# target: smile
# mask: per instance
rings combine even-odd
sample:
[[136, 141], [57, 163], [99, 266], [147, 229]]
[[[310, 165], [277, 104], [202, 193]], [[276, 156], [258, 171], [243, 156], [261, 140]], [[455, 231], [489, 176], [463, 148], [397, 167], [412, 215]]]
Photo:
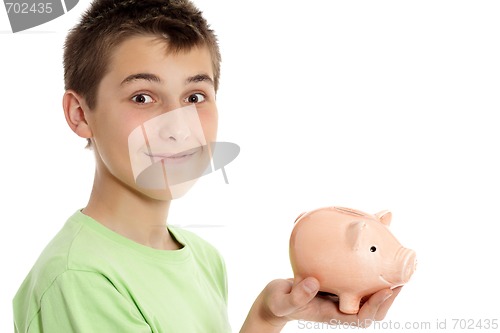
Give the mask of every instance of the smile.
[[196, 147], [191, 149], [182, 151], [178, 153], [167, 153], [169, 152], [161, 153], [146, 153], [144, 154], [151, 158], [156, 162], [160, 160], [164, 160], [168, 162], [182, 162], [189, 159], [191, 157], [202, 150], [204, 148], [200, 147]]

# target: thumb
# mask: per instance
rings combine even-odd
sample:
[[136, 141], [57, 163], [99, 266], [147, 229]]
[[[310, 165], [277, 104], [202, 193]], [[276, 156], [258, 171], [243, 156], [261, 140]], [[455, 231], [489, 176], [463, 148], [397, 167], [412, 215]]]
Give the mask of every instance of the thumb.
[[297, 284], [293, 286], [289, 293], [284, 295], [284, 297], [275, 300], [276, 302], [271, 309], [274, 314], [279, 317], [283, 317], [291, 314], [295, 312], [301, 308], [307, 305], [316, 295], [319, 290], [319, 284], [318, 280], [312, 277], [308, 277]]

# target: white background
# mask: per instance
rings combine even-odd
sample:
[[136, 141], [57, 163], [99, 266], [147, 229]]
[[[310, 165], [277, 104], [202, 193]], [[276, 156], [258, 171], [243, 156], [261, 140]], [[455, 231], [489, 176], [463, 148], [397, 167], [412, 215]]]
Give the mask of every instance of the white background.
[[[175, 224], [202, 224], [206, 227], [192, 229], [213, 243], [224, 255], [228, 269], [230, 299], [229, 312], [233, 331], [237, 332], [256, 296], [270, 280], [292, 276], [288, 255], [288, 241], [295, 217], [303, 211], [329, 205], [346, 206], [373, 213], [387, 208], [393, 212], [392, 230], [402, 243], [418, 252], [419, 268], [394, 304], [385, 322], [412, 323], [446, 321], [448, 330], [453, 328], [452, 319], [500, 319], [499, 300], [500, 162], [500, 98], [500, 3], [496, 1], [220, 1], [196, 0], [219, 37], [223, 57], [221, 85], [218, 96], [220, 116], [219, 140], [237, 143], [242, 148], [239, 157], [225, 168], [230, 182], [227, 186], [220, 171], [204, 177], [185, 197], [174, 202], [168, 222]], [[61, 104], [63, 91], [62, 48], [65, 35], [90, 2], [82, 1], [66, 15], [23, 33], [11, 34], [4, 7], [0, 7], [1, 139], [1, 249], [0, 332], [13, 331], [11, 299], [44, 246], [61, 227], [69, 215], [86, 204], [93, 176], [93, 156], [65, 124]], [[299, 322], [290, 322], [284, 332], [301, 332]], [[329, 327], [309, 330], [315, 332], [336, 330]]]

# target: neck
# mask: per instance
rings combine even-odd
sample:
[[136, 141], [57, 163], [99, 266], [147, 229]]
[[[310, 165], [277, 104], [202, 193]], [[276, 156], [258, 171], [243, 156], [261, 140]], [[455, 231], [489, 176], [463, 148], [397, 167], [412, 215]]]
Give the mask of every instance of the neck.
[[110, 229], [123, 236], [143, 245], [158, 249], [170, 250], [178, 249], [182, 246], [171, 236], [166, 227], [170, 201], [152, 199], [137, 191], [123, 183], [107, 172], [97, 166], [95, 175], [94, 182], [89, 202], [82, 212]]

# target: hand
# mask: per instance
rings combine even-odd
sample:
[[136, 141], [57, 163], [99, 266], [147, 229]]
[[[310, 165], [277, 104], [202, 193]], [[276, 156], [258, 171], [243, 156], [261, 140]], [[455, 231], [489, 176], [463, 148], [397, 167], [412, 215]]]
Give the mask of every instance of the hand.
[[[315, 278], [309, 277], [294, 285], [292, 280], [274, 280], [267, 285], [255, 302], [247, 321], [265, 321], [269, 330], [260, 326], [260, 332], [279, 332], [288, 321], [300, 319], [319, 322], [325, 322], [331, 324], [349, 323], [356, 326], [367, 327], [375, 320], [383, 320], [395, 298], [402, 288], [388, 289], [381, 290], [374, 294], [365, 301], [357, 314], [345, 314], [341, 312], [331, 296], [324, 296], [318, 295], [319, 283]], [[259, 327], [258, 325], [248, 325], [246, 321], [241, 332], [258, 332], [253, 329], [245, 330], [245, 327]], [[252, 315], [252, 311], [257, 314]]]

